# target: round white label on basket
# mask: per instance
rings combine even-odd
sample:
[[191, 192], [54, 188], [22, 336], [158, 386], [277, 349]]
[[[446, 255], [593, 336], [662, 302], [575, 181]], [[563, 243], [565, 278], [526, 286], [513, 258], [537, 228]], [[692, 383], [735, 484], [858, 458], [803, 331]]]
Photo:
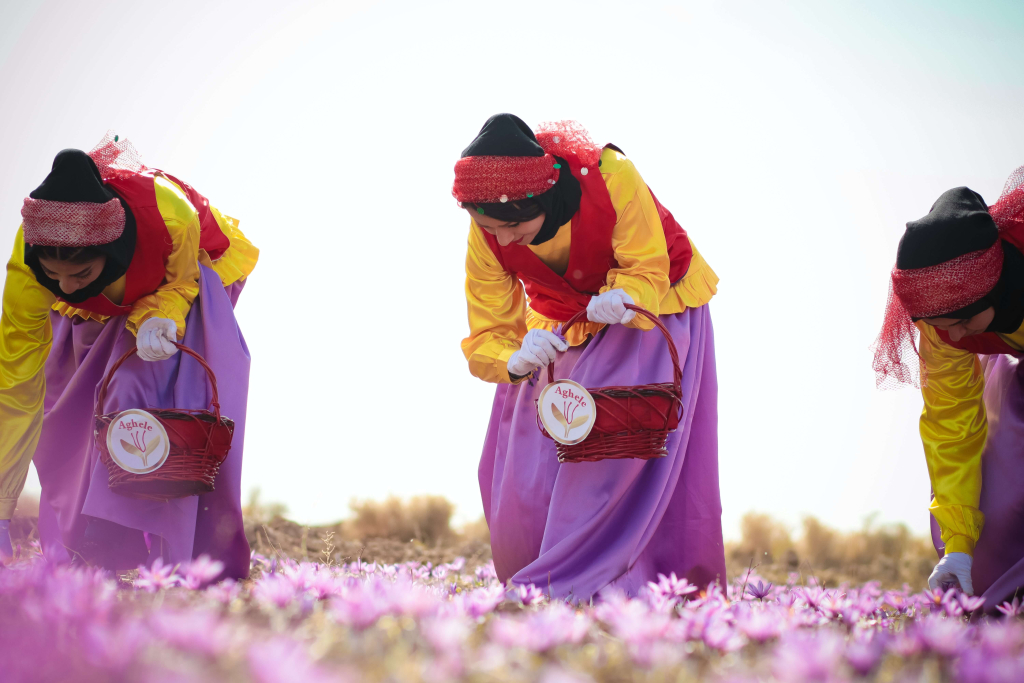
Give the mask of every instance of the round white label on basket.
[[109, 425], [106, 438], [108, 452], [116, 464], [126, 471], [137, 474], [143, 474], [155, 471], [163, 465], [169, 455], [170, 443], [163, 425], [147, 412], [139, 409], [131, 409], [120, 413]]
[[596, 406], [593, 398], [586, 388], [575, 382], [562, 379], [549, 384], [543, 389], [538, 400], [539, 417], [546, 431], [556, 442], [566, 445], [571, 445], [579, 443], [586, 439], [595, 424]]

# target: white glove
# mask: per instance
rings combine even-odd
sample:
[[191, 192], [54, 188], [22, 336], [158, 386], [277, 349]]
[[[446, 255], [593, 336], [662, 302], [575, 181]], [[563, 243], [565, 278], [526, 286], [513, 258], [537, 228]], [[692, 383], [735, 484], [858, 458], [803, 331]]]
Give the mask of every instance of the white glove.
[[13, 557], [13, 551], [10, 534], [10, 520], [0, 520], [0, 563], [8, 561]]
[[138, 355], [145, 361], [160, 361], [171, 357], [177, 352], [177, 348], [172, 344], [177, 340], [177, 327], [175, 322], [169, 319], [153, 317], [146, 320], [139, 327], [137, 337], [137, 347]]
[[620, 289], [611, 289], [605, 293], [592, 297], [587, 307], [587, 316], [589, 321], [608, 324], [626, 324], [633, 320], [636, 315], [634, 311], [625, 308], [625, 304], [634, 304], [633, 299], [624, 291]]
[[536, 369], [545, 367], [554, 360], [559, 351], [563, 352], [568, 350], [568, 344], [551, 331], [540, 329], [532, 329], [525, 336], [520, 350], [515, 352], [508, 360], [508, 370], [510, 374], [520, 377], [531, 374]]
[[962, 592], [967, 595], [973, 595], [973, 586], [971, 577], [972, 557], [965, 553], [953, 552], [945, 555], [937, 564], [929, 577], [928, 584], [931, 589], [941, 588], [945, 591], [948, 586], [958, 583]]

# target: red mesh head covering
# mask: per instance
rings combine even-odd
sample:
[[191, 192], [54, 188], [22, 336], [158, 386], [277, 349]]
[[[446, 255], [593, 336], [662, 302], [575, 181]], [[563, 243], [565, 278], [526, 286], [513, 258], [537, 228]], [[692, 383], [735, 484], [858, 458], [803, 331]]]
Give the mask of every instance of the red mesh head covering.
[[112, 131], [108, 131], [104, 137], [88, 154], [96, 164], [105, 183], [112, 178], [123, 178], [136, 175], [147, 169], [142, 163], [140, 155], [131, 143], [126, 139], [122, 139]]
[[124, 230], [126, 218], [124, 210], [118, 198], [104, 203], [82, 202], [68, 202], [25, 198], [22, 210], [23, 228], [25, 242], [30, 245], [69, 247], [95, 246], [112, 242], [119, 238]]
[[594, 143], [586, 129], [576, 121], [570, 120], [564, 120], [555, 122], [545, 122], [539, 125], [536, 131], [537, 140], [548, 154], [564, 157], [576, 156], [584, 166], [597, 165], [600, 159], [602, 148]]
[[[874, 348], [873, 368], [876, 373], [876, 385], [880, 388], [897, 388], [906, 384], [920, 386], [920, 360], [917, 348], [918, 330], [912, 319], [941, 317], [979, 301], [996, 287], [1002, 272], [1003, 258], [1002, 240], [998, 239], [990, 247], [968, 253], [930, 267], [907, 269], [893, 267], [885, 318]], [[1020, 167], [1010, 176], [998, 201], [988, 209], [1001, 234], [1024, 228], [1024, 167]]]

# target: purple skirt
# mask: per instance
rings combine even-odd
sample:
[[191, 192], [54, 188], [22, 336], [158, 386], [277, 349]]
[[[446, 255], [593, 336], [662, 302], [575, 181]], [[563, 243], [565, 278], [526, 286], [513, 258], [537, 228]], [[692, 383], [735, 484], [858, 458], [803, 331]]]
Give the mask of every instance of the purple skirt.
[[[497, 388], [479, 470], [479, 480], [498, 579], [519, 584], [534, 584], [558, 598], [585, 601], [611, 585], [632, 594], [659, 575], [673, 572], [700, 586], [726, 581], [717, 457], [717, 383], [712, 325], [707, 305], [681, 313], [661, 317], [676, 343], [683, 369], [684, 418], [678, 429], [668, 436], [668, 457], [646, 461], [633, 459], [559, 464], [554, 442], [542, 435], [537, 424], [535, 400], [548, 381], [545, 371], [533, 387], [527, 382]], [[555, 365], [555, 378], [569, 378], [588, 388], [616, 385], [635, 385], [671, 381], [672, 364], [665, 338], [658, 330], [646, 332], [620, 325], [608, 326], [589, 342], [559, 355]]]
[[[995, 612], [997, 605], [1012, 598], [1024, 584], [1024, 365], [1009, 355], [980, 356], [984, 368], [985, 382], [984, 398], [988, 423], [988, 437], [982, 459], [982, 487], [979, 506], [986, 519], [974, 553], [972, 579], [975, 594], [985, 597], [985, 611]], [[939, 556], [943, 554], [944, 549], [936, 519], [931, 518], [932, 539]]]
[[[224, 289], [216, 272], [201, 266], [201, 289], [189, 313], [183, 343], [204, 357], [217, 376], [222, 414], [236, 421], [232, 447], [218, 474], [213, 493], [159, 502], [133, 499], [112, 492], [94, 440], [94, 408], [99, 386], [118, 357], [135, 345], [135, 336], [125, 328], [125, 317], [112, 318], [105, 324], [51, 313], [53, 344], [45, 366], [46, 392], [42, 433], [33, 459], [41, 483], [40, 536], [45, 558], [58, 563], [79, 559], [111, 569], [126, 569], [151, 562], [158, 557], [169, 563], [183, 562], [204, 553], [226, 563], [224, 576], [242, 578], [248, 575], [249, 547], [244, 534], [241, 510], [240, 485], [250, 358], [232, 310], [244, 283]], [[103, 414], [131, 408], [208, 409], [212, 392], [205, 372], [196, 360], [180, 353], [165, 361], [147, 362], [134, 355], [115, 373], [101, 410]]]

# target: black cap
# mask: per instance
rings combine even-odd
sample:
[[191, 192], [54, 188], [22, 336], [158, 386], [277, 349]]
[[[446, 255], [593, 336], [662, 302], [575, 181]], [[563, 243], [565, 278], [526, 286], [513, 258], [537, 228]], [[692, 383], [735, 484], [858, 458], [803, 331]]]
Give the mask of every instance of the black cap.
[[65, 149], [58, 153], [54, 159], [51, 171], [41, 184], [28, 195], [33, 199], [67, 202], [80, 202], [105, 203], [115, 198], [115, 194], [104, 185], [96, 164], [85, 152], [75, 149]]
[[475, 139], [463, 151], [460, 157], [481, 156], [542, 157], [545, 153], [529, 126], [517, 116], [506, 113], [494, 115], [488, 119]]
[[957, 187], [944, 192], [933, 205], [928, 214], [921, 219], [907, 223], [905, 232], [899, 244], [895, 266], [901, 270], [924, 268], [946, 262], [969, 253], [989, 248], [999, 239], [999, 232], [986, 204], [980, 195], [966, 187]]

